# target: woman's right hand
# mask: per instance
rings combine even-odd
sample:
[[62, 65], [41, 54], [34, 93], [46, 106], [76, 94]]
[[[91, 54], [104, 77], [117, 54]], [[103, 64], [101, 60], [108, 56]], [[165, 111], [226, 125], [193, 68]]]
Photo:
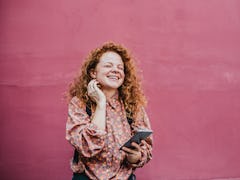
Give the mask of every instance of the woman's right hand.
[[106, 104], [106, 97], [104, 93], [102, 91], [97, 85], [98, 85], [98, 81], [95, 79], [91, 80], [88, 84], [87, 91], [89, 96], [92, 100], [96, 102], [97, 106], [105, 106]]

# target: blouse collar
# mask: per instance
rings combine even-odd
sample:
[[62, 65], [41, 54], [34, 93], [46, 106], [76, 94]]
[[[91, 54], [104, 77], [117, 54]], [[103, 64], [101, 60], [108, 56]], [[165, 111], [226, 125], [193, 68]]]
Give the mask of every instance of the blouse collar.
[[119, 103], [119, 95], [118, 90], [112, 97], [107, 100], [108, 103], [111, 107], [115, 109]]

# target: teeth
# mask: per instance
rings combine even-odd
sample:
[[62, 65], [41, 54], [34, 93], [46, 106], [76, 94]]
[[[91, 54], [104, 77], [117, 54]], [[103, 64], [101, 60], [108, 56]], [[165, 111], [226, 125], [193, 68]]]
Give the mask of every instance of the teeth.
[[119, 78], [115, 76], [108, 76], [108, 78], [116, 80], [120, 79]]

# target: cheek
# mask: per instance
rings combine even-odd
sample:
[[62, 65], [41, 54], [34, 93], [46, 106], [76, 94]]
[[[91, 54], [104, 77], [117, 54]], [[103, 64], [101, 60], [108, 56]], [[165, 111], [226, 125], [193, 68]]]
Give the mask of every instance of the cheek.
[[125, 73], [123, 71], [122, 76], [123, 80], [125, 77]]
[[103, 71], [101, 71], [97, 73], [97, 77], [101, 77], [101, 78], [105, 76], [105, 72]]
[[97, 80], [101, 83], [105, 82], [106, 80], [106, 75], [102, 72], [103, 73], [98, 73], [96, 77]]
[[125, 80], [125, 75], [123, 73], [122, 78], [121, 84], [122, 83], [123, 84]]

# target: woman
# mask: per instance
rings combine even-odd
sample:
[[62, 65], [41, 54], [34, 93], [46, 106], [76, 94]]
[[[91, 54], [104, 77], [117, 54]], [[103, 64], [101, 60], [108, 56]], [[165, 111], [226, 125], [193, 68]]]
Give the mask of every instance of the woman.
[[69, 114], [66, 126], [66, 139], [73, 145], [76, 150], [71, 166], [74, 173], [73, 180], [82, 179], [98, 179], [102, 180], [113, 179], [120, 179], [122, 180], [135, 179], [134, 171], [148, 162], [152, 157], [152, 137], [142, 140], [140, 144], [133, 143], [131, 148], [120, 148], [134, 133], [137, 129], [150, 129], [150, 124], [146, 113], [144, 109], [145, 99], [140, 86], [139, 80], [136, 75], [135, 65], [132, 58], [126, 48], [120, 45], [111, 42], [105, 44], [99, 48], [93, 50], [83, 64], [80, 75], [74, 81], [71, 85], [69, 91]]

